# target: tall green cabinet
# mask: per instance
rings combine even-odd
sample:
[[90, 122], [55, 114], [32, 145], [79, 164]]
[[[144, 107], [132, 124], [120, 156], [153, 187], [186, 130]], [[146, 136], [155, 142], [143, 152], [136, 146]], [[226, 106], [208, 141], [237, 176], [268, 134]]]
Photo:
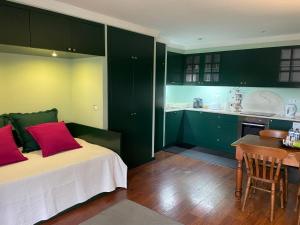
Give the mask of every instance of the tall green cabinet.
[[122, 133], [122, 144], [121, 155], [126, 164], [130, 167], [135, 167], [152, 160], [152, 136], [153, 126], [152, 122], [153, 116], [153, 80], [154, 46], [154, 38], [152, 37], [108, 26], [107, 30], [108, 50], [108, 124], [109, 130], [120, 132]]

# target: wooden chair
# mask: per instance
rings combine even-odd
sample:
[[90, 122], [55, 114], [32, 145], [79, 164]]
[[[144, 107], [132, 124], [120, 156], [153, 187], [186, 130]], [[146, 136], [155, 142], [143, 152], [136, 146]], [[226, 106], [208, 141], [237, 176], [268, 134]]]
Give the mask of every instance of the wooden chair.
[[288, 132], [287, 131], [277, 130], [268, 129], [264, 130], [261, 130], [259, 133], [260, 136], [263, 137], [274, 138], [283, 139], [287, 137], [288, 136]]
[[[275, 200], [276, 184], [278, 184], [279, 182], [280, 190], [281, 208], [284, 208], [284, 181], [282, 177], [282, 169], [281, 171], [282, 160], [287, 157], [288, 153], [284, 150], [280, 150], [275, 148], [265, 147], [260, 147], [252, 145], [240, 144], [239, 147], [243, 152], [243, 154], [246, 166], [248, 179], [247, 180], [247, 186], [243, 203], [242, 207], [242, 211], [244, 211], [246, 202], [250, 191], [254, 189], [267, 192], [271, 194], [271, 210], [270, 221], [272, 222], [274, 218], [274, 210]], [[270, 189], [263, 187], [258, 187], [258, 183], [270, 185]]]
[[[297, 194], [296, 205], [295, 210], [298, 210], [298, 223], [296, 224], [300, 225], [300, 211], [299, 207], [300, 195], [300, 184], [298, 184], [298, 190]], [[297, 161], [298, 161], [299, 165], [299, 172], [300, 170], [300, 152], [296, 152], [294, 153]]]
[[[281, 130], [265, 129], [260, 131], [259, 134], [261, 137], [272, 138], [283, 139], [287, 137], [289, 132]], [[284, 169], [285, 185], [285, 200], [287, 203], [288, 195], [288, 167], [286, 166], [282, 166], [283, 171]]]

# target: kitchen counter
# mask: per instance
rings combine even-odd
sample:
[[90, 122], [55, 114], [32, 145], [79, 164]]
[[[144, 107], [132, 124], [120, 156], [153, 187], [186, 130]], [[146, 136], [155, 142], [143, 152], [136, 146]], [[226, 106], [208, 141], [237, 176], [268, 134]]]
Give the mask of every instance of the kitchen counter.
[[250, 115], [244, 114], [242, 114], [238, 112], [234, 112], [227, 110], [222, 109], [218, 110], [207, 109], [203, 108], [199, 108], [183, 107], [171, 107], [165, 109], [165, 112], [172, 112], [186, 110], [191, 111], [195, 111], [213, 113], [224, 114], [240, 116], [247, 117], [253, 117], [260, 118], [273, 119], [291, 121], [296, 122], [300, 122], [300, 116], [296, 116], [295, 118], [289, 118], [282, 115], [275, 115], [270, 117], [253, 115], [249, 114]]

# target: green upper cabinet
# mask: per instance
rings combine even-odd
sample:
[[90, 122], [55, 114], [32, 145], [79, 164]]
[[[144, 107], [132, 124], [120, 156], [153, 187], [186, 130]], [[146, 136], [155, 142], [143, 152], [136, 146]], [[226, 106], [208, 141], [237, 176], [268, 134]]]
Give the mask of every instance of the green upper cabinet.
[[239, 50], [234, 51], [222, 52], [221, 73], [221, 85], [236, 86], [261, 87], [273, 87], [278, 85], [278, 79], [280, 52], [280, 48], [263, 48], [259, 49]]
[[62, 51], [67, 51], [79, 53], [83, 54], [98, 55], [105, 55], [105, 48], [104, 25], [63, 15], [56, 13], [43, 10], [36, 9], [32, 9], [30, 19], [31, 47], [38, 48]]
[[71, 21], [71, 42], [72, 50], [75, 52], [84, 53], [82, 54], [100, 55], [104, 56], [105, 54], [105, 33], [104, 25], [102, 24], [96, 23], [89, 21], [73, 18]]
[[1, 32], [0, 37], [0, 44], [14, 45], [30, 47], [30, 39], [29, 16], [29, 9], [20, 5], [18, 5], [6, 2], [5, 3], [1, 1], [0, 4], [0, 28]]
[[175, 85], [179, 85], [183, 84], [184, 65], [184, 55], [182, 54], [172, 52], [168, 52], [167, 55], [167, 84]]
[[190, 55], [184, 55], [184, 74], [183, 78], [184, 80], [184, 84], [189, 85], [197, 85], [201, 84], [200, 75], [200, 68], [201, 70], [200, 61], [200, 54], [194, 54]]
[[279, 86], [286, 87], [300, 87], [300, 46], [295, 46], [297, 47], [285, 47], [281, 48], [280, 59], [280, 65], [279, 69], [278, 78]]
[[30, 21], [31, 39], [31, 47], [36, 48], [55, 50], [62, 51], [71, 51], [72, 49], [70, 38], [71, 38], [70, 31], [70, 22], [67, 16], [55, 13], [42, 10], [35, 9], [31, 11]]

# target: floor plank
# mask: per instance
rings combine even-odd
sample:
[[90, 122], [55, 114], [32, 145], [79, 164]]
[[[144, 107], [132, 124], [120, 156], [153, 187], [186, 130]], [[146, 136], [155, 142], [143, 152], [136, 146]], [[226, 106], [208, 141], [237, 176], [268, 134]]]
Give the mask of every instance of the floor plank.
[[[158, 152], [156, 155], [156, 160], [144, 165], [129, 171], [128, 176], [128, 190], [120, 189], [112, 193], [97, 197], [52, 219], [42, 223], [44, 225], [76, 225], [97, 214], [112, 205], [124, 199], [128, 199], [136, 202], [182, 223], [188, 225], [267, 225], [272, 223], [269, 222], [270, 204], [270, 195], [257, 192], [248, 202], [245, 212], [241, 212], [241, 203], [235, 199], [234, 195], [235, 183], [235, 171], [230, 168], [222, 167], [208, 164], [204, 162], [165, 152]], [[275, 220], [272, 224], [279, 225], [296, 224], [297, 216], [294, 210], [296, 195], [296, 185], [289, 184], [289, 197], [286, 209], [280, 209], [278, 197], [276, 201]]]

